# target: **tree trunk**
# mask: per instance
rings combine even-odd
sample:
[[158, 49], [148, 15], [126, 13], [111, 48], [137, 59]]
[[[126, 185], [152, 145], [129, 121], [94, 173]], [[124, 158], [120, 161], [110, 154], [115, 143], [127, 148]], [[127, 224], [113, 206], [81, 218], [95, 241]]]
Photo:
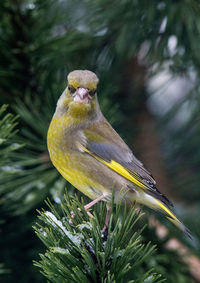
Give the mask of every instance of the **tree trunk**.
[[[134, 101], [134, 108], [132, 117], [131, 117], [133, 128], [136, 128], [136, 135], [132, 149], [133, 149], [139, 159], [143, 162], [145, 167], [151, 172], [155, 179], [157, 184], [158, 189], [167, 196], [170, 197], [172, 190], [172, 185], [166, 169], [164, 164], [158, 138], [157, 136], [154, 118], [147, 107], [146, 84], [147, 71], [145, 66], [139, 64], [136, 58], [134, 58], [128, 62], [127, 67], [125, 71], [123, 83], [126, 87], [127, 90], [126, 95], [128, 101]], [[123, 87], [123, 91], [125, 88]]]

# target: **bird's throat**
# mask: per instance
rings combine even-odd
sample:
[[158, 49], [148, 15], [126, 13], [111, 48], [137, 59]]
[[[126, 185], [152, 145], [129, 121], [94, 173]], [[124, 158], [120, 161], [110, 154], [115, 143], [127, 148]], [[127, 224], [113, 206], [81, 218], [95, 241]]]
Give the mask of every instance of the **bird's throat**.
[[79, 122], [83, 122], [82, 120], [87, 118], [87, 116], [88, 116], [91, 109], [91, 105], [89, 104], [87, 104], [79, 102], [74, 101], [69, 104], [68, 114], [67, 112], [66, 114], [77, 120], [81, 119], [80, 120]]

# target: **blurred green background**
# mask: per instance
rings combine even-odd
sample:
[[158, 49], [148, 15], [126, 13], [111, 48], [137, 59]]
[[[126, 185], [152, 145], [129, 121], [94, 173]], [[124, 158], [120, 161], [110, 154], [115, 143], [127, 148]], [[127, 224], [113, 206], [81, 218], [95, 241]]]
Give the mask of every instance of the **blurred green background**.
[[[58, 99], [66, 85], [67, 74], [74, 69], [88, 69], [96, 72], [100, 80], [98, 91], [99, 100], [104, 115], [151, 172], [157, 181], [158, 188], [174, 202], [177, 213], [196, 237], [192, 245], [182, 234], [169, 224], [170, 235], [176, 237], [187, 245], [193, 254], [200, 256], [200, 218], [200, 195], [199, 191], [200, 177], [200, 42], [200, 3], [196, 0], [165, 0], [161, 1], [145, 0], [141, 1], [133, 0], [86, 0], [82, 1], [72, 0], [45, 0], [41, 1], [15, 0], [0, 0], [0, 103], [9, 105], [2, 116], [11, 113], [18, 116], [17, 120], [11, 116], [6, 118], [8, 135], [5, 139], [2, 135], [4, 130], [0, 123], [0, 149], [1, 153], [0, 170], [0, 241], [1, 259], [0, 273], [4, 282], [14, 282], [18, 277], [18, 282], [44, 282], [44, 278], [32, 264], [32, 260], [38, 259], [38, 253], [45, 249], [35, 235], [31, 227], [36, 219], [36, 210], [44, 205], [43, 200], [49, 197], [54, 204], [62, 201], [65, 187], [70, 193], [74, 190], [56, 171], [49, 160], [46, 143], [47, 130]], [[7, 126], [17, 122], [18, 131], [12, 136], [13, 129]], [[189, 275], [176, 282], [193, 282]], [[169, 263], [165, 263], [166, 271], [169, 267]], [[160, 241], [154, 238], [155, 243]]]

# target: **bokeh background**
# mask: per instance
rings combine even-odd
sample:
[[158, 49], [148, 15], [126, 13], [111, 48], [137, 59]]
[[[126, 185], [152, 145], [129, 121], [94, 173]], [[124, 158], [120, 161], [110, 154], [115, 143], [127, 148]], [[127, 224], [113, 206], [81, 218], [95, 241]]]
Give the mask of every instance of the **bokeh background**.
[[[29, 0], [0, 0], [0, 103], [9, 105], [5, 112], [18, 115], [15, 135], [9, 138], [9, 152], [6, 148], [0, 135], [0, 150], [4, 151], [0, 166], [0, 257], [2, 282], [12, 282], [18, 278], [18, 282], [44, 282], [44, 278], [32, 264], [32, 260], [38, 260], [38, 253], [44, 251], [44, 247], [32, 230], [32, 226], [36, 219], [36, 210], [44, 206], [44, 199], [49, 197], [53, 203], [60, 204], [66, 187], [70, 194], [74, 190], [56, 171], [49, 160], [46, 143], [47, 129], [56, 106], [56, 102], [66, 85], [67, 74], [74, 69], [88, 69], [96, 72], [100, 80], [98, 94], [102, 112], [135, 153], [152, 173], [157, 181], [158, 188], [174, 202], [177, 213], [194, 234], [195, 240], [193, 244], [171, 225], [166, 222], [170, 237], [176, 237], [194, 255], [199, 257], [200, 253], [199, 241], [200, 237], [200, 82], [200, 4], [198, 0], [165, 0], [161, 1], [145, 0], [141, 1], [133, 0], [86, 0], [82, 1], [72, 0]], [[196, 282], [197, 278], [189, 272], [184, 272], [178, 277], [173, 276], [177, 282]], [[167, 270], [178, 274], [179, 270], [174, 270], [169, 254], [168, 260], [163, 262], [160, 272], [168, 276]], [[154, 232], [146, 232], [153, 242], [158, 244], [158, 253], [164, 249]], [[169, 278], [166, 282], [176, 282]], [[165, 224], [164, 218], [160, 218], [161, 222]]]

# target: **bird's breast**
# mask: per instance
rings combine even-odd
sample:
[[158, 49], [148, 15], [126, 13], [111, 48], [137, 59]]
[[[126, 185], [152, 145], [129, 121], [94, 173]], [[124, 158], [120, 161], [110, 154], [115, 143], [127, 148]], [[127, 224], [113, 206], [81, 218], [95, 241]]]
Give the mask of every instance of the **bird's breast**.
[[50, 156], [55, 154], [56, 155], [63, 154], [61, 155], [69, 154], [77, 150], [77, 142], [81, 142], [85, 143], [85, 137], [82, 132], [80, 128], [79, 129], [76, 125], [72, 125], [70, 117], [54, 117], [51, 122], [49, 128], [47, 138], [47, 143]]
[[83, 152], [79, 147], [80, 144], [86, 143], [86, 139], [81, 129], [75, 128], [73, 130], [66, 119], [58, 118], [53, 118], [48, 131], [47, 143], [51, 161], [63, 177], [79, 190], [88, 196], [93, 199], [97, 197], [103, 193], [106, 197], [111, 198], [113, 186], [115, 187], [117, 197], [123, 187], [127, 190], [127, 186], [130, 182], [122, 176], [98, 160]]
[[84, 143], [85, 138], [82, 132], [78, 129], [73, 130], [66, 119], [58, 118], [53, 118], [48, 131], [47, 142], [50, 158], [53, 164], [64, 178], [76, 187], [83, 192], [88, 195], [86, 192], [88, 186], [89, 180], [81, 171], [79, 167], [85, 164], [81, 164], [81, 153], [77, 146], [77, 144], [81, 141]]

